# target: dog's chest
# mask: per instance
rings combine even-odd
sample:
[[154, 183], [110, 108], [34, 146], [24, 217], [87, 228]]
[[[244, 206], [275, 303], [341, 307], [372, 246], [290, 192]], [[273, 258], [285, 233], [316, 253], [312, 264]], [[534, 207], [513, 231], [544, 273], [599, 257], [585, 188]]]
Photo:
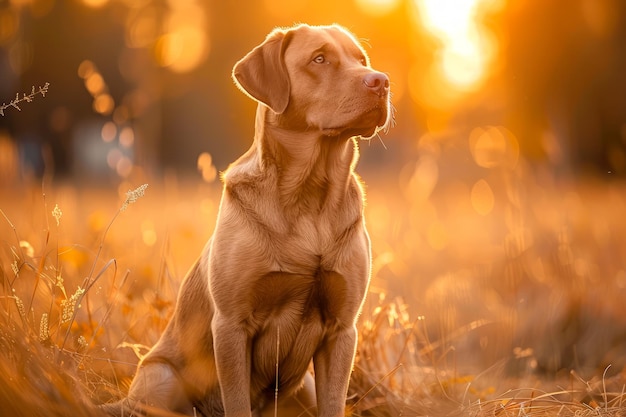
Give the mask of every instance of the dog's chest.
[[255, 282], [250, 292], [255, 294], [251, 307], [252, 313], [246, 321], [253, 341], [252, 353], [253, 357], [253, 368], [252, 379], [262, 387], [273, 386], [277, 358], [280, 365], [280, 385], [284, 389], [298, 385], [313, 355], [328, 334], [334, 332], [338, 327], [347, 326], [352, 323], [354, 313], [347, 302], [347, 280], [339, 274], [320, 270], [316, 275], [303, 275], [280, 272], [272, 272], [262, 277]]
[[252, 300], [251, 310], [254, 314], [248, 320], [258, 331], [270, 321], [283, 322], [286, 327], [297, 326], [311, 319], [319, 320], [326, 325], [338, 320], [343, 321], [350, 318], [343, 317], [343, 307], [347, 307], [347, 281], [341, 274], [331, 271], [318, 270], [315, 274], [296, 274], [277, 271], [266, 274], [255, 281], [251, 288]]
[[336, 228], [327, 219], [307, 215], [301, 217], [287, 227], [285, 233], [279, 243], [281, 251], [278, 254], [280, 269], [287, 270], [290, 272], [298, 272], [311, 273], [321, 267], [328, 269], [332, 269], [333, 265], [333, 260], [328, 257], [337, 243], [337, 235]]

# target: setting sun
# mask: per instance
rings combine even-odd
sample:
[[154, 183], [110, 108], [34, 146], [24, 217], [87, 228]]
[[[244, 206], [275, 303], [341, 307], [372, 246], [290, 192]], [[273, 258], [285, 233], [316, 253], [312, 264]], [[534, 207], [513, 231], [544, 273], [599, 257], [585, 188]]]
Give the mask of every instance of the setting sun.
[[486, 6], [493, 6], [496, 2], [492, 0], [414, 0], [422, 23], [429, 32], [438, 38], [441, 43], [437, 64], [440, 72], [450, 84], [460, 89], [470, 89], [478, 84], [485, 75], [494, 53], [495, 40], [484, 27], [480, 26], [477, 20], [479, 13], [484, 10]]

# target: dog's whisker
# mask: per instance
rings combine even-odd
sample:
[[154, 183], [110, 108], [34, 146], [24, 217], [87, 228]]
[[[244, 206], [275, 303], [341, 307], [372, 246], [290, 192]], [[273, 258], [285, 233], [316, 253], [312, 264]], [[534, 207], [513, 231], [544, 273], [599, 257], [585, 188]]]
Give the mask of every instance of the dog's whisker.
[[280, 341], [280, 326], [277, 326], [276, 354], [276, 369], [275, 376], [276, 380], [275, 385], [274, 411], [274, 417], [278, 417], [278, 407], [279, 385], [279, 363]]
[[385, 150], [389, 150], [388, 149], [385, 144], [382, 138], [379, 133], [378, 131], [376, 134], [376, 136], [379, 140]]

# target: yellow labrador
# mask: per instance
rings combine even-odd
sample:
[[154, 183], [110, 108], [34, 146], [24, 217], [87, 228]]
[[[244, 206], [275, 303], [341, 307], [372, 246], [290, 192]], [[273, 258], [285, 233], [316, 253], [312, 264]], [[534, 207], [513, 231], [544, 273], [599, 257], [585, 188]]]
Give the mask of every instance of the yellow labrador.
[[[357, 138], [370, 138], [389, 125], [391, 117], [388, 76], [371, 68], [368, 56], [353, 35], [339, 26], [301, 26], [276, 30], [234, 66], [233, 79], [242, 91], [258, 102], [253, 146], [223, 173], [223, 194], [215, 231], [200, 257], [183, 282], [175, 312], [164, 334], [140, 365], [126, 400], [106, 408], [114, 414], [136, 410], [160, 409], [227, 417], [273, 414], [277, 394], [279, 415], [344, 416], [346, 395], [357, 342], [356, 322], [368, 287], [370, 271], [370, 244], [363, 218], [363, 189], [353, 170], [358, 158]], [[308, 370], [312, 359], [315, 383]]]

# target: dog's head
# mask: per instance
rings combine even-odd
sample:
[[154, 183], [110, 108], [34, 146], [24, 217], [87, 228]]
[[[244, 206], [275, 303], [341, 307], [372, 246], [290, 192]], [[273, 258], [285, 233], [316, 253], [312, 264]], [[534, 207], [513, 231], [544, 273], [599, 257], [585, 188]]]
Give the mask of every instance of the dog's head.
[[266, 106], [277, 115], [276, 120], [283, 128], [301, 131], [319, 131], [321, 135], [347, 137], [358, 136], [369, 138], [389, 125], [391, 117], [389, 82], [388, 76], [371, 68], [369, 58], [361, 45], [351, 33], [338, 25], [324, 26], [299, 25], [288, 29], [276, 29], [269, 34], [263, 43], [252, 50], [234, 66], [233, 77], [238, 87], [251, 97]]

